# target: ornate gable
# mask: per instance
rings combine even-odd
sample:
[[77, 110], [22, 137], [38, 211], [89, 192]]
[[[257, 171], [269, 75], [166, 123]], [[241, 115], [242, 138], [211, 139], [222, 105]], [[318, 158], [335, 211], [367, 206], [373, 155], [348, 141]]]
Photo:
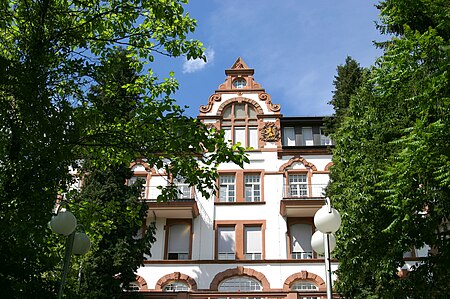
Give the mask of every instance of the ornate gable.
[[[271, 114], [280, 112], [280, 105], [272, 103], [270, 95], [266, 93], [259, 83], [256, 82], [253, 77], [254, 69], [250, 68], [240, 56], [234, 63], [230, 69], [225, 70], [226, 77], [225, 82], [221, 84], [215, 92], [210, 97], [207, 105], [202, 105], [200, 108], [200, 117], [213, 114], [216, 115], [218, 107], [222, 106], [229, 99], [247, 98], [255, 101], [263, 108], [264, 112], [263, 114]], [[217, 109], [212, 109], [216, 106], [217, 104]]]
[[280, 105], [272, 103], [270, 95], [253, 79], [254, 69], [250, 68], [240, 56], [234, 63], [230, 69], [225, 70], [226, 79], [210, 97], [207, 104], [200, 107], [200, 114], [198, 118], [204, 122], [204, 123], [225, 131], [226, 137], [234, 143], [239, 142], [245, 147], [251, 147], [256, 150], [266, 149], [275, 150], [281, 146]]

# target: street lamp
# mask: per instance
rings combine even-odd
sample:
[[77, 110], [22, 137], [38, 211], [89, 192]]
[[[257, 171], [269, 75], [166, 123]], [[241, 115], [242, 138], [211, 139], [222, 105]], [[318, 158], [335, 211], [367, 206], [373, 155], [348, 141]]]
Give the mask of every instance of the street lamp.
[[[58, 299], [62, 298], [64, 286], [66, 281], [70, 260], [71, 254], [82, 255], [89, 251], [91, 244], [89, 237], [82, 231], [78, 232], [75, 230], [81, 226], [77, 224], [75, 216], [68, 210], [68, 204], [64, 201], [61, 201], [56, 207], [52, 217], [49, 223], [49, 226], [53, 232], [67, 236], [66, 243], [65, 254], [63, 262], [63, 266], [61, 282], [58, 294]], [[66, 209], [62, 206], [67, 206]]]
[[339, 228], [341, 224], [341, 218], [338, 211], [331, 207], [331, 203], [327, 197], [326, 201], [326, 205], [322, 206], [316, 213], [314, 217], [314, 224], [318, 230], [313, 235], [311, 239], [311, 245], [314, 251], [319, 254], [325, 254], [326, 283], [327, 289], [327, 299], [332, 299], [331, 259], [330, 254], [334, 249], [336, 245], [336, 240], [334, 234]]

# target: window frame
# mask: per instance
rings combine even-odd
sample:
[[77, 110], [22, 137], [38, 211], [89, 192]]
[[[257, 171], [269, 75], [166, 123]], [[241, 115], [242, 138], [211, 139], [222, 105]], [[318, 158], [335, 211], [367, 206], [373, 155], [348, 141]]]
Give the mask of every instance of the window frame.
[[[284, 198], [299, 198], [297, 199], [307, 198], [311, 197], [312, 193], [311, 176], [311, 172], [306, 169], [302, 170], [290, 170], [286, 172], [285, 179], [285, 194]], [[305, 183], [306, 187], [306, 195], [299, 195], [293, 196], [292, 193], [291, 189], [291, 185], [300, 185]], [[295, 184], [291, 184], [291, 179], [290, 181], [291, 176], [294, 176], [297, 175], [305, 176], [306, 180], [306, 182], [295, 182]]]
[[[221, 130], [229, 130], [229, 135], [231, 138], [231, 143], [236, 145], [237, 141], [236, 130], [243, 129], [244, 133], [245, 142], [241, 142], [241, 146], [246, 147], [252, 147], [256, 151], [259, 147], [259, 129], [259, 123], [257, 109], [253, 104], [246, 102], [232, 102], [225, 106], [222, 113], [221, 126]], [[239, 105], [244, 105], [244, 117], [238, 117], [235, 112], [235, 108]], [[250, 135], [251, 130], [253, 133], [251, 134], [256, 134], [256, 144], [251, 144], [252, 140], [255, 140]], [[230, 107], [230, 117], [225, 118], [225, 114]], [[254, 112], [254, 116], [250, 114], [249, 106]]]
[[[236, 193], [236, 175], [232, 173], [228, 173], [224, 174], [219, 174], [219, 188], [218, 201], [221, 202], [236, 202], [237, 198]], [[222, 182], [222, 179], [226, 177], [233, 178], [232, 182]], [[223, 187], [227, 188], [226, 189], [226, 193], [224, 195], [222, 191]], [[230, 193], [234, 193], [231, 196]], [[233, 188], [230, 187], [232, 186]]]
[[215, 260], [223, 260], [219, 258], [218, 246], [219, 234], [219, 227], [235, 227], [235, 260], [243, 260], [247, 261], [252, 259], [246, 259], [245, 254], [245, 227], [261, 227], [261, 256], [260, 260], [265, 260], [265, 240], [266, 220], [223, 220], [219, 221], [215, 221], [214, 227], [215, 233]]
[[[217, 259], [220, 260], [235, 260], [236, 258], [236, 226], [234, 225], [220, 225], [215, 229], [217, 230], [216, 234], [217, 246]], [[220, 235], [220, 230], [225, 228], [228, 229], [232, 228], [234, 233], [234, 252], [219, 252], [219, 248], [220, 246], [219, 242], [221, 234]], [[221, 254], [226, 254], [226, 258], [221, 258]], [[228, 258], [230, 254], [233, 254], [233, 258], [232, 259]]]
[[[215, 202], [217, 204], [259, 204], [264, 203], [264, 181], [265, 171], [258, 169], [246, 170], [219, 171], [219, 176], [217, 180], [218, 191]], [[259, 176], [259, 184], [253, 184], [259, 186], [259, 200], [247, 201], [246, 190], [246, 176], [253, 176]], [[222, 186], [221, 179], [224, 176], [234, 176], [234, 201], [227, 201], [223, 200], [221, 193]], [[254, 195], [252, 199], [254, 199]]]
[[[162, 289], [162, 292], [186, 292], [190, 291], [190, 285], [185, 282], [181, 280], [176, 280], [174, 281], [170, 281], [164, 285], [161, 289]], [[186, 288], [187, 289], [177, 290], [177, 287], [180, 285], [184, 285]], [[167, 290], [167, 287], [172, 285], [176, 285], [174, 289]]]
[[[192, 219], [166, 219], [166, 225], [164, 226], [165, 230], [165, 240], [164, 255], [164, 259], [167, 260], [174, 260], [172, 261], [181, 260], [191, 260], [192, 258], [192, 250], [193, 232], [193, 228]], [[179, 225], [181, 224], [188, 225], [189, 227], [189, 250], [187, 259], [169, 259], [169, 249], [170, 227], [175, 225]]]
[[[256, 173], [244, 173], [244, 201], [247, 202], [260, 202], [261, 200], [261, 196], [262, 191], [261, 188], [261, 175]], [[257, 182], [253, 181], [251, 181], [247, 182], [247, 179], [252, 178], [250, 177], [257, 178]], [[250, 195], [248, 198], [247, 194], [248, 188], [246, 187], [250, 187]]]
[[311, 238], [314, 232], [315, 232], [316, 228], [314, 224], [313, 218], [309, 217], [300, 217], [298, 218], [288, 218], [287, 221], [287, 239], [288, 255], [288, 259], [293, 260], [306, 260], [313, 259], [317, 258], [317, 254], [312, 250], [312, 257], [310, 258], [306, 258], [297, 259], [299, 258], [294, 258], [293, 250], [292, 237], [291, 228], [293, 225], [300, 224], [306, 224], [311, 226]]
[[[320, 141], [320, 145], [323, 146], [329, 146], [333, 145], [333, 142], [330, 136], [326, 136], [324, 130], [325, 132], [325, 127], [320, 127], [319, 129]], [[324, 142], [322, 141], [327, 140]]]
[[[263, 291], [263, 287], [262, 282], [258, 280], [255, 278], [245, 275], [240, 275], [238, 276], [232, 276], [224, 279], [219, 283], [218, 287], [218, 291], [221, 292], [228, 292], [232, 293], [245, 292], [261, 292]], [[222, 289], [222, 285], [233, 280], [238, 281], [236, 282], [240, 284], [243, 280], [247, 280], [249, 284], [249, 288], [247, 289], [243, 289], [234, 287], [232, 290], [228, 289]], [[258, 285], [260, 289], [256, 289], [251, 286]]]

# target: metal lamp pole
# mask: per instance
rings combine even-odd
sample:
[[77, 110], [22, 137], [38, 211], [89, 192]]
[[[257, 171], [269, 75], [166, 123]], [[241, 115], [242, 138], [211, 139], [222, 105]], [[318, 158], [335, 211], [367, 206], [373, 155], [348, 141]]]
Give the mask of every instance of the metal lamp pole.
[[67, 236], [66, 242], [61, 281], [58, 293], [58, 299], [62, 298], [70, 263], [71, 254], [81, 255], [86, 253], [89, 251], [91, 244], [88, 236], [83, 232], [77, 232], [76, 229], [79, 226], [75, 217], [67, 208], [63, 209], [62, 206], [64, 205], [68, 206], [68, 204], [63, 201], [56, 206], [55, 211], [49, 223], [49, 226], [53, 232]]
[[331, 259], [331, 252], [334, 248], [336, 244], [335, 238], [333, 233], [337, 231], [341, 224], [341, 218], [339, 212], [331, 207], [331, 203], [327, 197], [326, 204], [322, 208], [317, 211], [314, 217], [314, 224], [318, 230], [313, 235], [311, 241], [312, 248], [319, 254], [325, 254], [326, 285], [327, 287], [327, 299], [332, 299], [332, 282]]

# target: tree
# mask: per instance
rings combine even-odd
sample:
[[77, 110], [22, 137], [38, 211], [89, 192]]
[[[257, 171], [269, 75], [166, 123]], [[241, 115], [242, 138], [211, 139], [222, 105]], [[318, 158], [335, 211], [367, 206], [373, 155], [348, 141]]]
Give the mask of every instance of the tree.
[[83, 171], [85, 175], [85, 182], [80, 193], [75, 194], [73, 200], [81, 222], [93, 241], [92, 247], [88, 255], [81, 259], [82, 265], [75, 265], [82, 268], [80, 280], [80, 289], [76, 291], [78, 296], [82, 298], [112, 298], [120, 295], [121, 291], [135, 281], [135, 273], [138, 267], [143, 266], [143, 257], [150, 254], [151, 245], [154, 241], [154, 226], [145, 224], [144, 220], [146, 216], [147, 206], [140, 198], [142, 184], [136, 183], [131, 186], [126, 186], [126, 180], [131, 178], [132, 174], [128, 164], [114, 166], [109, 165], [106, 169], [86, 163]]
[[[373, 68], [369, 79], [351, 100], [346, 118], [333, 135], [336, 144], [331, 175], [332, 183], [328, 191], [333, 203], [343, 214], [343, 224], [338, 236], [339, 245], [336, 255], [340, 261], [338, 272], [337, 291], [347, 298], [443, 298], [447, 296], [450, 280], [448, 251], [450, 247], [446, 222], [450, 213], [448, 198], [450, 194], [448, 169], [450, 154], [448, 143], [450, 119], [448, 115], [450, 83], [447, 72], [450, 59], [448, 32], [448, 5], [440, 1], [384, 1], [380, 4], [383, 27], [395, 36], [383, 44], [384, 54]], [[431, 246], [430, 255], [420, 259], [420, 263], [412, 267], [406, 277], [399, 277], [397, 273], [404, 264], [403, 253], [425, 246]]]
[[[149, 164], [165, 167], [169, 174], [182, 175], [191, 183], [208, 195], [207, 187], [212, 187], [217, 163], [230, 160], [242, 165], [245, 160], [242, 148], [229, 148], [220, 133], [210, 130], [195, 119], [184, 116], [182, 109], [174, 103], [172, 96], [178, 86], [175, 78], [160, 80], [152, 74], [149, 64], [155, 60], [156, 55], [185, 56], [189, 59], [202, 57], [202, 43], [185, 37], [195, 29], [196, 22], [184, 13], [185, 0], [168, 0], [127, 2], [123, 1], [56, 1], [43, 0], [27, 1], [1, 1], [0, 18], [0, 114], [0, 241], [0, 257], [3, 262], [0, 273], [0, 285], [3, 294], [14, 294], [18, 299], [32, 294], [37, 297], [53, 297], [59, 281], [60, 252], [63, 243], [46, 228], [57, 194], [66, 193], [73, 180], [67, 169], [77, 169], [84, 158], [92, 158], [92, 163], [107, 170], [110, 165], [123, 165], [138, 157], [146, 157]], [[108, 73], [108, 63], [118, 58], [112, 54], [119, 48], [126, 49], [131, 67], [139, 76], [118, 89], [110, 84], [100, 85], [101, 79], [97, 73], [102, 68]], [[88, 93], [95, 93], [95, 87], [109, 102], [102, 102], [99, 97], [92, 97]], [[132, 109], [126, 114], [127, 95], [132, 95]], [[108, 107], [121, 107], [121, 114], [114, 115], [115, 108], [104, 114]], [[112, 116], [107, 122], [105, 115]]]
[[365, 70], [359, 65], [360, 64], [348, 55], [344, 65], [339, 65], [337, 68], [337, 74], [333, 83], [335, 87], [332, 98], [329, 102], [333, 107], [335, 112], [332, 116], [325, 119], [327, 134], [331, 134], [339, 127], [347, 113], [351, 97], [356, 93], [357, 89], [361, 86], [364, 79]]

